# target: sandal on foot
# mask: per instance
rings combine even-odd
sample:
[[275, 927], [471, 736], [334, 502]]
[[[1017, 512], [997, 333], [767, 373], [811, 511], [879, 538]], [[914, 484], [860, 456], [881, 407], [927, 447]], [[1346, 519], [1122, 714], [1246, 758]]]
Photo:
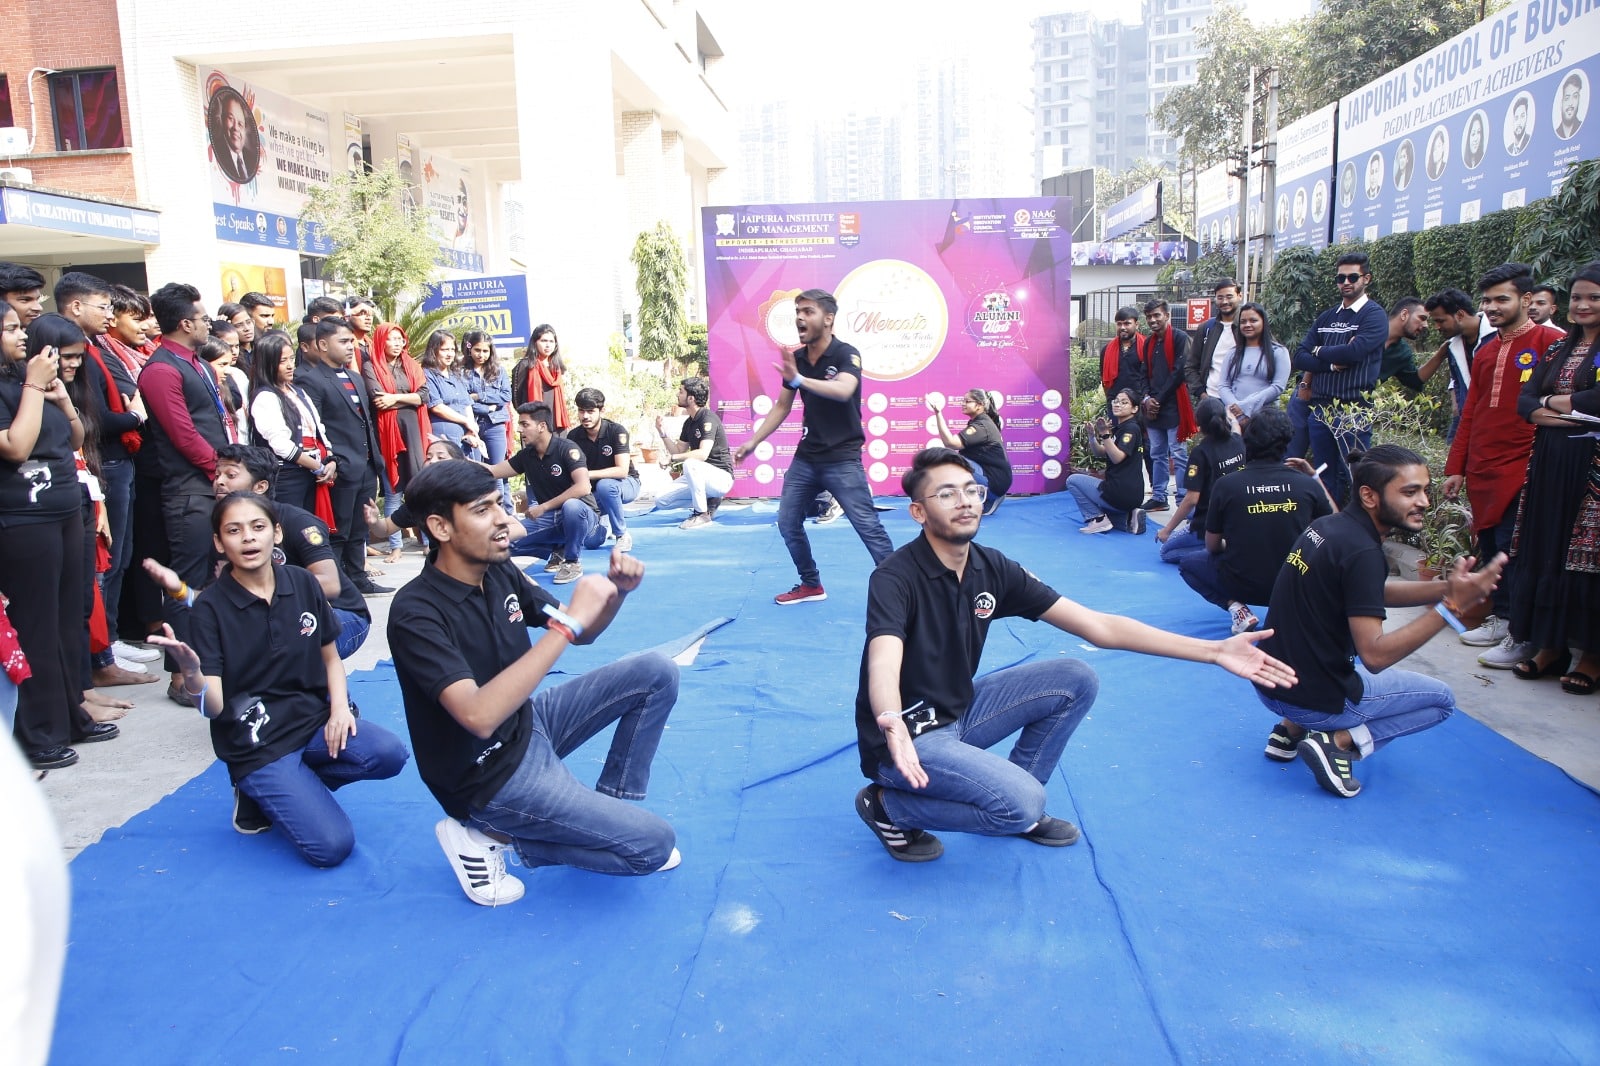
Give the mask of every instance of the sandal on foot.
[[1512, 672], [1517, 678], [1525, 680], [1534, 680], [1566, 674], [1571, 663], [1571, 652], [1563, 652], [1542, 668], [1538, 665], [1536, 657], [1530, 657], [1513, 665]]
[[1600, 680], [1581, 671], [1574, 670], [1561, 678], [1561, 686], [1563, 691], [1571, 694], [1582, 695], [1589, 695], [1594, 693], [1600, 684]]

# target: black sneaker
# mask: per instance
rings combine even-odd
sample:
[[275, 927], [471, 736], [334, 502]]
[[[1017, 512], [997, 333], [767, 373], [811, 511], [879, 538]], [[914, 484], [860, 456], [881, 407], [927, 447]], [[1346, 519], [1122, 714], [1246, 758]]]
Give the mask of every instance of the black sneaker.
[[379, 585], [364, 572], [359, 576], [351, 581], [354, 586], [363, 596], [372, 596], [392, 594], [396, 589]]
[[1297, 757], [1297, 749], [1298, 741], [1290, 735], [1281, 722], [1275, 726], [1266, 743], [1264, 753], [1268, 758], [1281, 762], [1293, 762]]
[[708, 509], [707, 513], [713, 516], [717, 513], [722, 501], [722, 497], [708, 497], [707, 503]]
[[1338, 748], [1330, 734], [1319, 731], [1309, 731], [1296, 747], [1300, 757], [1310, 767], [1318, 782], [1324, 789], [1342, 798], [1352, 798], [1360, 792], [1362, 785], [1352, 777], [1351, 768], [1355, 753]]
[[938, 859], [943, 853], [942, 843], [932, 834], [919, 829], [906, 829], [890, 822], [880, 802], [878, 786], [870, 785], [858, 791], [855, 802], [855, 810], [864, 823], [871, 829], [891, 856], [897, 860], [907, 862], [925, 862]]
[[1069, 846], [1077, 842], [1081, 835], [1079, 829], [1071, 822], [1044, 814], [1036, 826], [1018, 835], [1023, 838], [1041, 845], [1055, 847]]
[[1135, 535], [1143, 535], [1146, 531], [1146, 511], [1141, 508], [1136, 508], [1129, 513], [1126, 524], [1126, 532]]
[[236, 831], [244, 835], [256, 835], [268, 831], [273, 823], [254, 799], [235, 786], [232, 824]]
[[1141, 509], [1147, 512], [1164, 512], [1169, 510], [1169, 504], [1165, 498], [1154, 497], [1153, 495], [1141, 504]]

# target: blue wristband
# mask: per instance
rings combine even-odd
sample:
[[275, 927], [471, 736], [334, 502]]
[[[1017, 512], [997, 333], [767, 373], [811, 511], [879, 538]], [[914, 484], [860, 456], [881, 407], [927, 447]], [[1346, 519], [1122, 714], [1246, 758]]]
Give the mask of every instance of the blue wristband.
[[794, 390], [799, 391], [801, 388], [803, 377], [797, 374], [794, 378], [786, 383], [787, 387]]
[[1448, 609], [1443, 602], [1439, 602], [1434, 605], [1435, 611], [1444, 619], [1446, 623], [1460, 634], [1468, 632], [1466, 625]]
[[584, 631], [584, 626], [556, 606], [547, 604], [542, 606], [541, 610], [548, 618], [565, 626], [571, 631], [574, 639], [580, 638]]

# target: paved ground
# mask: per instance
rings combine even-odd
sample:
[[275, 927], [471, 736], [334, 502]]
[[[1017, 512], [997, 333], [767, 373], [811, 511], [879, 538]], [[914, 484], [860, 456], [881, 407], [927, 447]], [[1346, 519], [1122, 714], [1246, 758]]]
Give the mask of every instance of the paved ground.
[[[121, 723], [124, 735], [113, 742], [79, 746], [81, 762], [73, 768], [49, 773], [43, 784], [70, 856], [98, 840], [105, 830], [122, 824], [201, 772], [213, 761], [207, 729], [197, 713], [167, 701], [163, 682], [109, 690], [136, 703]], [[1553, 681], [1523, 682], [1507, 671], [1483, 669], [1475, 661], [1479, 650], [1462, 645], [1447, 630], [1403, 663], [1406, 668], [1453, 680], [1460, 709], [1593, 788], [1600, 789], [1600, 698], [1569, 696]], [[388, 656], [386, 630], [389, 596], [370, 599], [374, 628], [365, 646], [347, 663], [352, 672], [369, 669]], [[377, 564], [386, 572], [380, 583], [397, 588], [420, 572], [423, 555], [408, 551], [399, 565]], [[1400, 625], [1416, 611], [1392, 611], [1389, 627]], [[1175, 595], [1189, 595], [1175, 580]], [[660, 471], [646, 470], [647, 484]]]

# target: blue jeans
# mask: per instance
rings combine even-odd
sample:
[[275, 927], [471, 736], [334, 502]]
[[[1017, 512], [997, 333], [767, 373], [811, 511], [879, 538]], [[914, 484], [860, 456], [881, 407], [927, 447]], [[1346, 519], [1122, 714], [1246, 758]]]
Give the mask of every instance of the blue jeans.
[[1185, 556], [1196, 553], [1206, 553], [1203, 531], [1197, 535], [1191, 524], [1189, 528], [1173, 534], [1160, 546], [1160, 557], [1162, 562], [1178, 566]]
[[[505, 460], [507, 456], [507, 423], [487, 423], [479, 418], [479, 434], [489, 465], [494, 466]], [[512, 500], [507, 481], [502, 478], [499, 482], [503, 505], [509, 510], [512, 508]]]
[[336, 649], [340, 659], [346, 659], [357, 651], [364, 643], [370, 631], [370, 619], [362, 615], [339, 608], [330, 608], [340, 623], [340, 631], [336, 643]]
[[[643, 800], [659, 740], [678, 693], [678, 668], [669, 658], [650, 652], [633, 655], [536, 694], [532, 698], [533, 726], [528, 747], [515, 773], [486, 804], [469, 812], [469, 825], [510, 835], [525, 866], [566, 865], [605, 874], [640, 875], [655, 872], [668, 860], [675, 843], [675, 831], [663, 818], [623, 800]], [[592, 789], [582, 784], [561, 760], [613, 723], [617, 724], [600, 777]]]
[[1181, 577], [1192, 590], [1212, 604], [1226, 610], [1230, 609], [1230, 603], [1239, 599], [1225, 585], [1219, 564], [1220, 554], [1214, 554], [1203, 550], [1182, 557], [1178, 562]]
[[622, 505], [633, 502], [640, 493], [640, 479], [635, 477], [597, 479], [592, 482], [593, 490], [602, 515], [609, 521], [612, 533], [620, 537], [627, 527]]
[[[385, 517], [392, 516], [404, 500], [401, 492], [389, 490], [384, 492], [384, 499], [383, 512]], [[400, 551], [404, 540], [401, 530], [397, 529], [388, 537], [387, 546], [390, 552]]]
[[[877, 780], [884, 788], [881, 801], [892, 823], [908, 827], [999, 836], [1022, 833], [1044, 816], [1046, 782], [1057, 766], [1070, 737], [1092, 705], [1099, 689], [1097, 675], [1084, 661], [1053, 659], [999, 670], [976, 680], [972, 702], [958, 722], [923, 733], [914, 740], [918, 757], [930, 780], [925, 788], [913, 791], [891, 762], [879, 766]], [[1020, 731], [1008, 758], [985, 750]]]
[[1310, 447], [1309, 427], [1310, 417], [1310, 405], [1308, 401], [1300, 398], [1297, 388], [1291, 390], [1291, 394], [1286, 410], [1292, 429], [1292, 434], [1286, 453], [1286, 458], [1302, 458], [1306, 456]]
[[318, 867], [335, 867], [348, 857], [355, 843], [352, 823], [330, 792], [355, 781], [390, 779], [400, 772], [409, 756], [404, 744], [393, 734], [372, 722], [358, 719], [356, 730], [337, 759], [330, 755], [320, 728], [302, 750], [285, 756], [245, 776], [237, 787], [257, 802], [276, 827], [282, 830], [307, 862]]
[[102, 462], [102, 483], [105, 495], [105, 507], [111, 535], [110, 566], [100, 577], [107, 626], [113, 643], [118, 639], [118, 613], [124, 576], [133, 558], [132, 522], [133, 510], [134, 469], [132, 460], [116, 459]]
[[1363, 684], [1363, 695], [1359, 702], [1347, 701], [1340, 714], [1327, 714], [1280, 701], [1257, 689], [1258, 699], [1273, 713], [1305, 728], [1329, 733], [1341, 729], [1348, 730], [1362, 757], [1368, 756], [1395, 738], [1429, 729], [1443, 722], [1456, 709], [1453, 693], [1445, 682], [1417, 673], [1392, 669], [1374, 675], [1357, 661], [1355, 669]]
[[584, 548], [593, 549], [601, 546], [605, 539], [605, 532], [594, 509], [581, 501], [575, 499], [566, 501], [559, 510], [544, 513], [537, 519], [521, 518], [526, 534], [511, 545], [511, 554], [518, 555], [548, 556], [552, 548], [560, 548], [566, 560], [577, 562]]
[[1187, 457], [1186, 448], [1179, 435], [1179, 429], [1175, 426], [1169, 429], [1151, 427], [1148, 431], [1151, 465], [1152, 496], [1159, 499], [1167, 499], [1169, 492], [1168, 487], [1169, 469], [1176, 482], [1176, 496], [1181, 499], [1186, 492], [1186, 477]]
[[1512, 591], [1520, 556], [1509, 556], [1516, 525], [1518, 502], [1514, 500], [1507, 508], [1499, 524], [1476, 532], [1479, 566], [1485, 565], [1498, 553], [1504, 552], [1509, 555], [1502, 572], [1500, 581], [1491, 596], [1491, 612], [1500, 618], [1508, 621], [1511, 615]]
[[1101, 492], [1104, 482], [1086, 473], [1074, 473], [1068, 477], [1065, 487], [1075, 500], [1086, 522], [1102, 516], [1110, 518], [1115, 522], [1125, 521], [1129, 511], [1114, 506], [1105, 501]]
[[796, 457], [787, 470], [780, 500], [778, 527], [803, 585], [820, 587], [820, 575], [804, 526], [807, 511], [816, 495], [823, 490], [831, 492], [877, 565], [895, 550], [877, 515], [863, 466], [858, 458], [828, 463], [813, 463]]
[[1353, 450], [1367, 450], [1371, 444], [1370, 419], [1361, 419], [1358, 413], [1347, 409], [1341, 412], [1340, 420], [1352, 422], [1339, 432], [1326, 420], [1327, 408], [1323, 402], [1312, 401], [1308, 429], [1314, 464], [1328, 466], [1320, 477], [1333, 499], [1343, 506], [1348, 498], [1350, 478], [1346, 457]]

